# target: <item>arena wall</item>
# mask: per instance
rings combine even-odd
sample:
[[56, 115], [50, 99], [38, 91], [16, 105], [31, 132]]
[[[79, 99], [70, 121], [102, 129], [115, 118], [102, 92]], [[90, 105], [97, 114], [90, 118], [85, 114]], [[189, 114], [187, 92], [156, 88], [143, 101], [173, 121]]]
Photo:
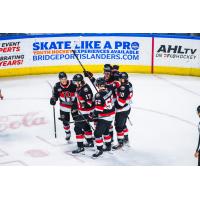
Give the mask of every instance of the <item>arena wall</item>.
[[77, 34], [52, 34], [19, 36], [1, 37], [0, 40], [0, 77], [26, 75], [59, 73], [57, 72], [63, 71], [70, 73], [82, 72], [82, 69], [72, 52], [73, 48], [86, 69], [92, 72], [102, 72], [104, 63], [115, 64], [120, 65], [120, 71], [123, 71], [135, 73], [153, 73], [200, 76], [200, 37], [182, 36], [174, 36], [154, 34], [127, 34], [123, 33], [101, 34]]

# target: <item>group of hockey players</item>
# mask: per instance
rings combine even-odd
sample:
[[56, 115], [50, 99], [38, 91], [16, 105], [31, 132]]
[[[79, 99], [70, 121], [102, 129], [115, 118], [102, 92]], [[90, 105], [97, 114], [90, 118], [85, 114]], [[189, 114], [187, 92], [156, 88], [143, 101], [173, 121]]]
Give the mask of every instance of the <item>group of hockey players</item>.
[[[85, 148], [90, 148], [96, 146], [96, 152], [91, 156], [94, 158], [101, 156], [106, 151], [116, 150], [121, 148], [129, 142], [127, 125], [126, 127], [127, 120], [131, 110], [131, 105], [130, 105], [133, 94], [133, 90], [132, 85], [129, 81], [127, 72], [119, 72], [119, 66], [117, 65], [112, 66], [109, 64], [104, 64], [104, 77], [95, 78], [91, 72], [84, 70], [84, 76], [89, 78], [96, 90], [95, 96], [90, 86], [86, 83], [82, 74], [78, 74], [74, 75], [72, 80], [69, 80], [65, 72], [59, 72], [59, 82], [54, 85], [53, 94], [50, 100], [50, 105], [55, 105], [59, 98], [60, 104], [60, 119], [63, 123], [63, 125], [66, 135], [66, 139], [69, 143], [71, 137], [70, 122], [70, 116], [71, 114], [74, 121], [74, 130], [76, 135], [77, 149], [73, 150], [72, 154], [84, 153]], [[113, 121], [117, 136], [118, 145], [112, 145], [113, 139]], [[91, 122], [94, 122], [94, 131]]]

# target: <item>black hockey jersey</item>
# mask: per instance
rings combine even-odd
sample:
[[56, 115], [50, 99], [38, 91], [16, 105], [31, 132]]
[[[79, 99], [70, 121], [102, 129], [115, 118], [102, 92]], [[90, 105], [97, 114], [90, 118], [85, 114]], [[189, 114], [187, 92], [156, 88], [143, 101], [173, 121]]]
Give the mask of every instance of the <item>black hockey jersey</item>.
[[113, 121], [115, 113], [115, 108], [113, 100], [113, 94], [111, 90], [106, 89], [106, 90], [99, 91], [95, 96], [95, 109], [94, 114], [98, 116], [98, 118], [105, 119], [103, 120], [109, 121]]
[[56, 83], [53, 89], [53, 95], [56, 99], [57, 101], [59, 98], [60, 102], [60, 110], [64, 111], [65, 112], [69, 112], [71, 111], [72, 103], [75, 99], [76, 85], [70, 80], [68, 80], [66, 86], [63, 85], [59, 82]]
[[[118, 88], [119, 88], [121, 84], [120, 83], [119, 81], [114, 80], [114, 78], [112, 77], [108, 80], [106, 80], [106, 85], [108, 89], [112, 91], [113, 95], [113, 101], [115, 102], [116, 101], [117, 89]], [[92, 81], [92, 83], [96, 84], [96, 80], [93, 76], [90, 80]]]
[[85, 84], [81, 87], [76, 89], [75, 98], [76, 96], [75, 102], [73, 103], [77, 104], [78, 111], [79, 110], [80, 110], [82, 114], [87, 114], [91, 113], [94, 109], [93, 94], [91, 89], [89, 85], [87, 84]]
[[129, 110], [131, 107], [131, 101], [133, 94], [133, 90], [132, 85], [129, 81], [128, 83], [124, 85], [124, 84], [117, 88], [117, 100], [115, 102], [116, 112], [120, 112]]

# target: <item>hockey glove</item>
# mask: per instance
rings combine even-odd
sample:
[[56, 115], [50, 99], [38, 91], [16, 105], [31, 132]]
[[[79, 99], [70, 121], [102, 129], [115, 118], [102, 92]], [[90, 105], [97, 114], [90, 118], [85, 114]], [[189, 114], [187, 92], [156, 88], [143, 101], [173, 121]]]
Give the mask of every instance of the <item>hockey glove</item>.
[[50, 102], [51, 105], [55, 105], [56, 103], [56, 98], [55, 97], [51, 97]]
[[92, 73], [88, 71], [84, 71], [84, 76], [90, 78], [94, 77], [93, 76], [93, 73]]
[[88, 120], [91, 122], [95, 121], [94, 120], [94, 113], [90, 113], [88, 116]]

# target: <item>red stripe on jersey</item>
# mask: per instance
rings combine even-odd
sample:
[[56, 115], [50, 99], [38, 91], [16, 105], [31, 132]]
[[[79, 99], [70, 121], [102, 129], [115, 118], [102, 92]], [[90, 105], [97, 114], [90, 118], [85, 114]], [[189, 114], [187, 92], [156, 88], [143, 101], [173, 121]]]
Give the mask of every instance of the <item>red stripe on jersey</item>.
[[103, 143], [103, 140], [101, 139], [96, 139], [95, 142], [99, 144]]
[[78, 95], [77, 94], [77, 98], [81, 101], [81, 100], [85, 100], [82, 96]]
[[84, 135], [80, 134], [82, 135], [76, 135], [76, 139], [84, 139]]
[[124, 129], [123, 132], [128, 132], [128, 129]]
[[124, 136], [124, 132], [123, 131], [118, 133], [117, 132], [117, 136]]
[[97, 106], [96, 104], [95, 109], [97, 109], [103, 111], [105, 107], [106, 106]]
[[110, 116], [115, 114], [115, 111], [108, 113], [100, 113], [99, 115], [103, 117], [105, 117]]
[[111, 138], [111, 136], [109, 135], [107, 135], [105, 136], [104, 137], [105, 140], [110, 140]]
[[80, 111], [89, 111], [93, 110], [93, 107], [89, 108], [79, 108]]
[[64, 130], [69, 130], [70, 128], [70, 126], [64, 126]]
[[86, 130], [85, 135], [92, 135], [92, 132], [90, 131], [87, 132]]
[[60, 103], [60, 106], [67, 108], [71, 108], [73, 106], [69, 105], [68, 105]]
[[121, 103], [125, 104], [126, 102], [126, 100], [119, 98], [118, 97], [118, 101]]

